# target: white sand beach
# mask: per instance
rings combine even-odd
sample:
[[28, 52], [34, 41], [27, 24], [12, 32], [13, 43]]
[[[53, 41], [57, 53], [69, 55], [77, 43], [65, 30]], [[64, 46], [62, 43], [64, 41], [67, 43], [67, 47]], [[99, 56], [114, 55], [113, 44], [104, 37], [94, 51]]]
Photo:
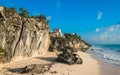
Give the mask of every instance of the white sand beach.
[[[44, 73], [46, 74], [43, 75], [100, 75], [100, 66], [96, 60], [92, 58], [90, 54], [82, 52], [78, 52], [78, 53], [83, 60], [83, 64], [81, 66], [80, 64], [70, 65], [62, 63], [59, 63], [54, 61], [56, 58], [56, 53], [51, 52], [47, 52], [44, 56], [40, 57], [34, 57], [21, 60], [14, 62], [13, 62], [3, 65], [2, 66], [3, 69], [1, 70], [0, 75], [4, 74], [13, 75], [20, 75], [20, 74], [8, 72], [7, 71], [5, 72], [6, 69], [11, 68], [18, 68], [23, 67], [30, 64], [49, 64], [53, 63], [52, 67], [50, 68], [50, 72]], [[51, 72], [53, 71], [54, 71], [58, 72], [54, 74], [52, 73]], [[25, 75], [30, 75], [28, 74], [22, 74]]]
[[[7, 69], [14, 68], [19, 68], [23, 67], [27, 65], [34, 64], [52, 64], [52, 65], [49, 72], [47, 72], [43, 74], [32, 74], [35, 75], [119, 75], [120, 73], [120, 68], [116, 66], [103, 62], [100, 61], [95, 58], [92, 57], [91, 54], [82, 52], [78, 52], [78, 53], [83, 60], [83, 64], [81, 66], [80, 64], [70, 65], [62, 63], [57, 62], [53, 61], [57, 58], [57, 56], [55, 52], [47, 52], [44, 56], [27, 58], [28, 59], [24, 59], [17, 61], [13, 62], [2, 65], [0, 65], [1, 71], [0, 70], [0, 75], [21, 75], [21, 74], [15, 73], [14, 73], [7, 71]], [[23, 75], [32, 75], [29, 73], [25, 74], [22, 74]], [[57, 73], [52, 73], [55, 72]]]

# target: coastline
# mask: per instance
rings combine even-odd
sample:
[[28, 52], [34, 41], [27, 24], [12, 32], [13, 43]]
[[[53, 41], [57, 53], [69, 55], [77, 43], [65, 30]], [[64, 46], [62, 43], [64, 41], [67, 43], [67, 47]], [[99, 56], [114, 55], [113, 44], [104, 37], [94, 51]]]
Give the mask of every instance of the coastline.
[[120, 75], [120, 66], [118, 66], [114, 64], [107, 62], [106, 62], [101, 58], [91, 51], [89, 49], [88, 53], [91, 54], [91, 57], [96, 60], [97, 60], [100, 67], [100, 75]]
[[[56, 62], [54, 61], [57, 57], [55, 52], [47, 52], [44, 56], [40, 57], [33, 57], [17, 61], [13, 62], [3, 65], [3, 69], [1, 69], [0, 74], [1, 75], [6, 75], [4, 74], [13, 75], [21, 75], [21, 74], [15, 73], [10, 72], [5, 69], [14, 68], [18, 68], [26, 66], [24, 65], [35, 64], [50, 64], [54, 63], [51, 67], [49, 71], [49, 72], [44, 73], [44, 75], [118, 75], [120, 74], [120, 67], [109, 63], [105, 62], [98, 57], [93, 53], [89, 51], [85, 53], [86, 52], [81, 52], [79, 51], [78, 53], [83, 60], [83, 64], [81, 66], [80, 64], [70, 65], [63, 63]], [[22, 74], [23, 75], [32, 75], [28, 73], [29, 74]], [[41, 74], [36, 74], [39, 75], [43, 75]], [[53, 72], [57, 72], [55, 73], [53, 74]]]
[[[54, 61], [56, 58], [56, 53], [54, 52], [55, 53], [50, 52], [46, 52], [48, 53], [46, 54], [42, 57], [36, 57], [25, 59], [18, 61], [10, 63], [4, 66], [3, 68], [19, 68], [25, 66], [25, 65], [34, 64], [50, 64], [54, 62], [55, 63], [51, 66], [53, 67], [51, 67], [49, 72], [44, 73], [44, 75], [100, 75], [100, 67], [99, 62], [95, 59], [91, 57], [91, 54], [82, 52], [79, 51], [78, 53], [83, 60], [83, 64], [81, 66], [80, 64], [70, 65], [63, 63], [55, 62]], [[13, 73], [9, 72], [4, 69], [3, 69], [0, 71], [0, 75], [4, 75], [4, 73], [10, 75], [21, 75], [21, 74]], [[22, 74], [24, 75], [32, 75], [30, 74]], [[58, 72], [54, 74], [52, 72]], [[40, 75], [42, 74], [37, 74]]]

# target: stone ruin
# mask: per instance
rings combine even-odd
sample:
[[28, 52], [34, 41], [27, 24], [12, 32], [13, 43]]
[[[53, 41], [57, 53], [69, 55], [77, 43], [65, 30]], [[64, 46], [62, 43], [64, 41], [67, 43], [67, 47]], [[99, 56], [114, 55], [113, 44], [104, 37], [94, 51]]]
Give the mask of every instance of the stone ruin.
[[52, 31], [50, 35], [53, 37], [62, 37], [61, 29], [54, 29], [53, 33]]

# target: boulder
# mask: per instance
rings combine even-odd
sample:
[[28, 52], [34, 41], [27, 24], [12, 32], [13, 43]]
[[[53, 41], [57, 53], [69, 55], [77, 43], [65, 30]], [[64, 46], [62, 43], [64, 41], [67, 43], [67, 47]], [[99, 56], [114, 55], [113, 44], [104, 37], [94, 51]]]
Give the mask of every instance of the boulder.
[[65, 50], [65, 51], [62, 52], [64, 53], [59, 54], [57, 59], [56, 60], [56, 61], [66, 63], [70, 65], [75, 64], [82, 64], [83, 62], [79, 55], [74, 53], [73, 52], [69, 50]]

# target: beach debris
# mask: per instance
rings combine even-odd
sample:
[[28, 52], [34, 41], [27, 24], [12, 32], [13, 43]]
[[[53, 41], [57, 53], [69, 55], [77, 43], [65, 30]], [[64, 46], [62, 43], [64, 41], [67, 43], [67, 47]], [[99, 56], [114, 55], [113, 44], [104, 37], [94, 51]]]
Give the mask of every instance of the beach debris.
[[82, 64], [83, 62], [81, 57], [80, 59], [80, 56], [74, 52], [73, 52], [69, 50], [63, 50], [63, 53], [59, 54], [57, 59], [56, 60], [56, 61], [66, 63], [70, 65], [75, 64]]

